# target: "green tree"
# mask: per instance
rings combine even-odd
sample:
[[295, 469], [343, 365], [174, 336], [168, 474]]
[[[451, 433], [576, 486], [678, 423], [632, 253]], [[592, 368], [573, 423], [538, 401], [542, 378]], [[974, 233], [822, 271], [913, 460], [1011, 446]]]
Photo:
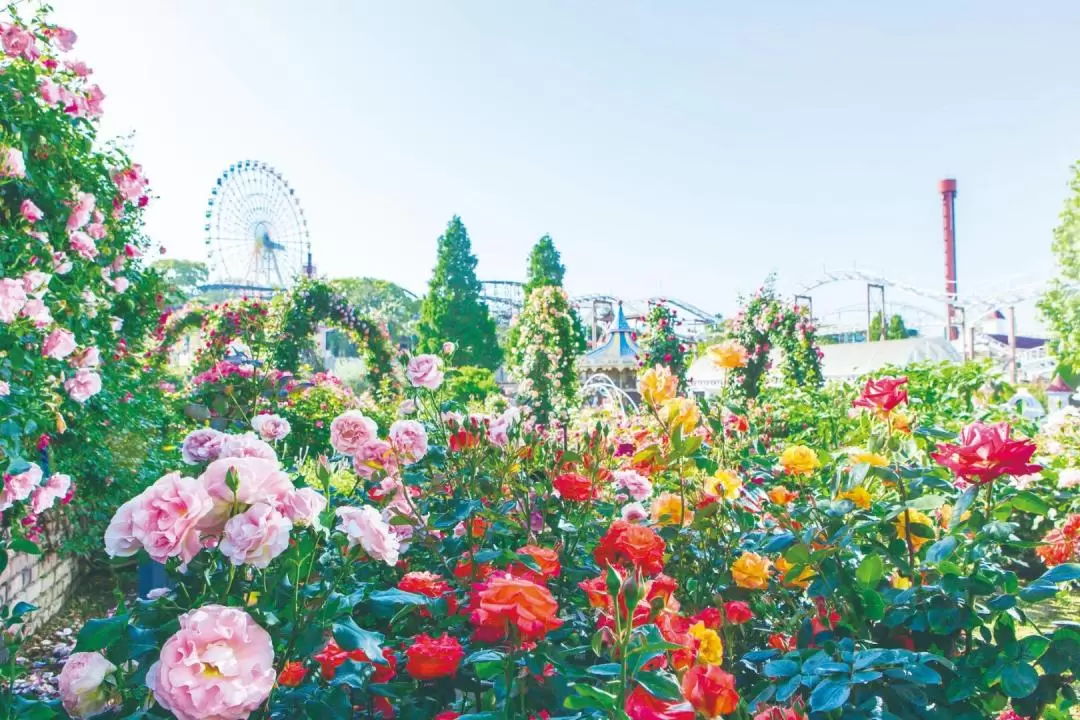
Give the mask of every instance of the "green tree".
[[490, 370], [471, 366], [455, 367], [446, 376], [446, 389], [449, 395], [460, 403], [467, 405], [471, 403], [483, 403], [489, 396], [501, 394], [500, 388], [496, 381], [494, 373]]
[[646, 319], [646, 327], [638, 345], [643, 354], [642, 370], [664, 364], [678, 380], [680, 389], [685, 387], [688, 360], [686, 347], [678, 336], [677, 329], [681, 323], [675, 311], [662, 303], [651, 304]]
[[523, 402], [531, 407], [537, 420], [546, 424], [552, 416], [561, 416], [575, 401], [577, 388], [575, 327], [567, 294], [561, 287], [546, 286], [537, 288], [529, 294], [522, 312], [514, 321], [515, 339], [509, 354], [509, 370], [512, 377], [519, 382], [519, 394]]
[[563, 287], [565, 268], [561, 261], [561, 257], [550, 236], [545, 234], [534, 246], [530, 253], [528, 262], [527, 279], [524, 289], [525, 296], [538, 287], [549, 286]]
[[427, 294], [422, 303], [419, 328], [420, 350], [424, 352], [437, 352], [446, 340], [455, 343], [455, 350], [451, 359], [454, 365], [470, 365], [495, 370], [499, 364], [502, 353], [497, 340], [496, 327], [486, 305], [481, 299], [481, 287], [475, 272], [477, 261], [473, 254], [467, 230], [456, 214], [438, 240], [437, 260]]
[[200, 288], [207, 283], [208, 275], [208, 268], [205, 262], [180, 259], [160, 259], [151, 263], [151, 267], [158, 272], [170, 287], [170, 291], [167, 299], [172, 304], [181, 304], [194, 297], [200, 293]]
[[1060, 216], [1060, 223], [1053, 232], [1052, 249], [1058, 263], [1058, 276], [1053, 279], [1048, 290], [1039, 301], [1038, 306], [1051, 332], [1051, 348], [1060, 365], [1068, 372], [1080, 371], [1080, 291], [1076, 288], [1080, 280], [1080, 162], [1072, 166], [1073, 176], [1070, 183], [1070, 195]]
[[[413, 347], [416, 343], [416, 334], [421, 302], [416, 296], [404, 288], [390, 281], [367, 277], [353, 277], [330, 280], [330, 286], [344, 297], [359, 314], [385, 326], [394, 345]], [[332, 352], [339, 356], [355, 356], [355, 350], [340, 333], [335, 333], [326, 340]]]
[[872, 319], [870, 327], [870, 340], [880, 340], [885, 339], [890, 340], [905, 339], [910, 335], [902, 317], [898, 314], [894, 314], [890, 316], [885, 327], [885, 333], [883, 338], [882, 335], [883, 317], [881, 312], [876, 312]]

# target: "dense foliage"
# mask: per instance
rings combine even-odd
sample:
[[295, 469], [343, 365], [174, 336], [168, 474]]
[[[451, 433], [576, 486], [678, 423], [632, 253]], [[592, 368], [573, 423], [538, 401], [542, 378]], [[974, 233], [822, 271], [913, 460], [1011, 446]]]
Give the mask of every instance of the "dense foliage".
[[514, 321], [514, 344], [509, 351], [509, 364], [511, 376], [518, 381], [518, 395], [540, 423], [548, 423], [553, 417], [562, 419], [575, 402], [578, 384], [576, 361], [577, 337], [574, 319], [567, 294], [560, 286], [542, 286], [533, 290], [527, 297], [524, 308]]
[[1051, 283], [1047, 292], [1040, 300], [1038, 306], [1051, 332], [1051, 353], [1070, 374], [1080, 371], [1080, 289], [1076, 286], [1080, 281], [1080, 164], [1073, 165], [1073, 176], [1070, 183], [1070, 193], [1060, 217], [1060, 224], [1055, 228], [1052, 249], [1056, 258], [1059, 274]]
[[422, 301], [419, 330], [421, 351], [437, 353], [445, 342], [452, 342], [455, 348], [453, 358], [455, 364], [476, 366], [494, 370], [499, 366], [502, 354], [496, 335], [495, 323], [481, 297], [481, 287], [475, 273], [477, 261], [473, 254], [467, 231], [459, 216], [454, 216], [438, 240], [437, 260], [427, 294]]
[[680, 389], [684, 388], [688, 366], [688, 354], [686, 346], [678, 334], [682, 321], [678, 319], [677, 311], [661, 302], [655, 303], [650, 301], [648, 312], [645, 318], [645, 328], [638, 340], [639, 349], [642, 354], [641, 363], [644, 368], [651, 368], [657, 365], [665, 366], [678, 381]]

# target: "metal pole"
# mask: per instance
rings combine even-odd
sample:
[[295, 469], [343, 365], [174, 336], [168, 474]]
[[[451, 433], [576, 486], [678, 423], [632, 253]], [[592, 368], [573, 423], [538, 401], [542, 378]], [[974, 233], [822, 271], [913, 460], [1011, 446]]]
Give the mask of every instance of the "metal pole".
[[807, 295], [796, 295], [794, 299], [797, 305], [804, 305], [807, 309], [810, 317], [813, 318], [812, 298]]
[[967, 343], [968, 339], [968, 335], [966, 323], [966, 310], [963, 308], [958, 308], [960, 312], [960, 339], [962, 344], [963, 356], [964, 361], [968, 360], [968, 347]]
[[1016, 386], [1018, 373], [1016, 347], [1016, 331], [1015, 310], [1015, 306], [1010, 306], [1007, 311], [1009, 355], [1009, 367], [1010, 383]]
[[975, 341], [975, 326], [973, 325], [967, 328], [968, 338], [967, 336], [967, 341], [970, 347], [970, 360], [976, 360]]

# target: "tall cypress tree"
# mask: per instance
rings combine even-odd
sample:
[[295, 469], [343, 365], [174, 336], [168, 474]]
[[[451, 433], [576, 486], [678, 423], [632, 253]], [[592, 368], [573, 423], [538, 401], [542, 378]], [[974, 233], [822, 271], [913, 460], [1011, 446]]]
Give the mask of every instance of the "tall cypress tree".
[[526, 296], [538, 287], [549, 286], [562, 287], [565, 273], [565, 268], [561, 261], [561, 257], [550, 236], [545, 234], [534, 246], [530, 254], [528, 262], [527, 280], [524, 289]]
[[437, 260], [429, 286], [429, 290], [422, 303], [419, 330], [421, 352], [437, 352], [445, 341], [452, 341], [456, 347], [452, 360], [458, 366], [470, 365], [496, 370], [502, 358], [496, 335], [496, 327], [486, 305], [481, 299], [481, 285], [475, 274], [477, 259], [473, 254], [467, 231], [460, 218], [455, 215], [448, 224], [445, 233], [438, 238]]

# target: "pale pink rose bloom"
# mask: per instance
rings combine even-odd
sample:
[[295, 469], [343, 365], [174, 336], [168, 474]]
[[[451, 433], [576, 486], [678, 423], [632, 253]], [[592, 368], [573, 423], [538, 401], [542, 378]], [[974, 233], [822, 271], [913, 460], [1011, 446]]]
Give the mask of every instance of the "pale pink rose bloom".
[[71, 249], [81, 257], [87, 260], [92, 260], [97, 256], [98, 252], [93, 239], [83, 231], [75, 231], [70, 234], [69, 239]]
[[1080, 469], [1069, 468], [1061, 471], [1058, 477], [1058, 487], [1064, 489], [1068, 489], [1076, 487], [1080, 487]]
[[53, 253], [54, 272], [59, 275], [65, 275], [73, 269], [73, 263], [68, 258], [66, 254], [60, 251]]
[[0, 511], [4, 511], [12, 507], [14, 503], [26, 500], [42, 481], [43, 473], [40, 467], [34, 463], [30, 463], [30, 468], [18, 474], [5, 474], [3, 478], [4, 487], [0, 494]]
[[50, 274], [35, 270], [24, 273], [23, 280], [23, 287], [27, 294], [39, 297], [43, 296], [47, 291], [47, 286], [51, 278]]
[[287, 549], [292, 525], [288, 519], [269, 504], [261, 502], [253, 505], [245, 511], [229, 519], [224, 527], [223, 536], [217, 548], [235, 565], [249, 565], [262, 569], [267, 568], [271, 561]]
[[50, 78], [44, 77], [39, 80], [39, 94], [44, 103], [50, 106], [54, 105], [62, 100], [61, 88], [53, 81]]
[[204, 428], [193, 431], [186, 436], [182, 443], [182, 457], [185, 464], [196, 465], [215, 460], [219, 457], [226, 435], [211, 428]]
[[652, 484], [648, 479], [637, 472], [632, 470], [623, 470], [613, 472], [615, 486], [626, 490], [629, 495], [635, 500], [642, 501], [650, 497], [652, 493]]
[[466, 532], [466, 527], [463, 521], [456, 524], [453, 530], [453, 537], [458, 538], [464, 537]]
[[389, 440], [399, 459], [406, 465], [416, 463], [426, 455], [428, 448], [428, 438], [423, 425], [418, 422], [410, 420], [402, 420], [392, 423], [389, 432]]
[[47, 481], [33, 491], [30, 502], [33, 513], [39, 515], [50, 509], [56, 501], [66, 496], [71, 487], [71, 479], [67, 474], [55, 473]]
[[114, 514], [104, 534], [104, 544], [106, 553], [111, 557], [129, 557], [135, 555], [141, 547], [141, 543], [135, 536], [133, 526], [133, 515], [143, 496], [139, 495], [120, 506]]
[[38, 298], [30, 298], [24, 306], [20, 314], [33, 322], [36, 328], [43, 328], [49, 326], [53, 321], [49, 308], [44, 301]]
[[115, 278], [112, 282], [113, 289], [118, 293], [122, 293], [126, 291], [130, 285], [130, 281], [125, 277], [122, 276]]
[[358, 507], [343, 507], [337, 509], [336, 514], [339, 520], [339, 524], [336, 529], [347, 536], [349, 550], [359, 544], [369, 556], [392, 567], [397, 564], [401, 545], [398, 539], [391, 531], [389, 526], [382, 518], [378, 510], [368, 505]]
[[19, 313], [27, 301], [27, 295], [21, 280], [3, 277], [0, 281], [0, 322], [10, 323], [16, 320]]
[[96, 198], [92, 193], [78, 192], [76, 196], [76, 200], [66, 223], [66, 228], [69, 233], [80, 229], [88, 223], [92, 218], [96, 203]]
[[47, 336], [42, 347], [42, 354], [53, 359], [60, 360], [68, 356], [75, 350], [77, 345], [75, 339], [74, 334], [67, 330], [62, 328], [57, 328]]
[[298, 525], [320, 527], [320, 515], [326, 509], [328, 502], [324, 496], [312, 488], [308, 487], [303, 487], [288, 493], [280, 500], [281, 510], [293, 523]]
[[90, 74], [92, 74], [92, 70], [88, 67], [84, 61], [65, 61], [65, 66], [68, 70], [81, 77], [86, 77]]
[[57, 27], [54, 36], [57, 42], [59, 49], [63, 52], [70, 52], [78, 38], [77, 34], [73, 31], [69, 29], [61, 27]]
[[639, 502], [635, 502], [625, 505], [621, 510], [621, 516], [623, 520], [630, 522], [640, 522], [648, 518], [649, 514], [645, 507]]
[[463, 415], [454, 411], [446, 411], [441, 414], [441, 418], [446, 425], [452, 428], [462, 426], [464, 419]]
[[86, 368], [81, 368], [76, 371], [75, 375], [64, 382], [64, 388], [72, 399], [80, 404], [85, 402], [91, 397], [99, 393], [102, 387], [102, 383], [100, 375]]
[[278, 441], [283, 439], [290, 433], [291, 429], [290, 423], [285, 419], [275, 414], [261, 414], [252, 419], [251, 423], [252, 427], [263, 440], [270, 442]]
[[77, 354], [73, 362], [77, 367], [84, 368], [94, 368], [99, 366], [101, 361], [100, 352], [97, 347], [91, 346]]
[[199, 523], [213, 508], [213, 501], [203, 484], [195, 479], [183, 477], [178, 473], [171, 473], [161, 478], [139, 496], [139, 501], [131, 513], [132, 535], [155, 561], [163, 563], [170, 557], [180, 557], [186, 565], [201, 550]]
[[98, 652], [77, 652], [70, 655], [63, 667], [58, 679], [58, 687], [62, 704], [70, 717], [82, 720], [95, 717], [110, 711], [119, 697], [114, 694], [105, 682], [107, 676], [116, 671], [117, 667]]
[[276, 453], [271, 446], [251, 432], [238, 435], [227, 435], [224, 440], [221, 451], [220, 457], [249, 457], [260, 458], [271, 461], [276, 465], [278, 459]]
[[376, 438], [377, 428], [375, 421], [367, 417], [357, 410], [349, 410], [335, 418], [331, 424], [331, 445], [337, 452], [346, 455], [355, 455], [363, 444]]
[[87, 224], [85, 232], [94, 240], [102, 240], [106, 235], [106, 230], [104, 225], [100, 223], [92, 223], [88, 225]]
[[455, 352], [456, 348], [455, 343], [447, 341], [442, 344], [442, 353], [445, 355], [451, 355]]
[[123, 327], [123, 318], [113, 317], [111, 319], [111, 327], [114, 332], [120, 332]]
[[179, 618], [180, 629], [166, 641], [161, 650], [159, 660], [148, 669], [146, 682], [158, 703], [179, 720], [244, 720], [263, 704], [274, 686], [275, 678], [273, 643], [269, 634], [241, 609], [212, 604], [186, 613]]
[[361, 445], [353, 457], [354, 470], [361, 476], [367, 478], [372, 477], [376, 470], [384, 470], [389, 473], [393, 473], [397, 468], [392, 446], [388, 442], [375, 438]]
[[416, 402], [411, 399], [406, 399], [400, 403], [398, 411], [399, 416], [405, 417], [411, 415], [416, 412], [417, 408]]
[[98, 85], [94, 84], [88, 88], [86, 96], [86, 113], [92, 117], [99, 117], [102, 113], [101, 103], [105, 99], [105, 95]]
[[431, 390], [438, 389], [443, 382], [443, 373], [440, 368], [442, 360], [434, 355], [419, 355], [410, 360], [406, 369], [406, 374], [412, 385], [416, 387], [424, 387]]
[[488, 429], [488, 440], [494, 445], [501, 448], [505, 448], [509, 442], [509, 438], [508, 434], [509, 428], [509, 424], [501, 416], [492, 421]]
[[122, 199], [129, 201], [135, 200], [140, 196], [146, 193], [148, 186], [148, 181], [142, 173], [142, 165], [135, 164], [128, 168], [113, 174], [113, 178]]
[[[222, 456], [207, 467], [200, 480], [214, 502], [214, 509], [202, 519], [201, 528], [211, 534], [219, 535], [230, 515], [234, 502], [244, 507], [260, 503], [277, 506], [286, 495], [293, 491], [294, 487], [288, 475], [279, 469], [278, 462], [258, 457], [228, 457]], [[237, 483], [235, 494], [228, 486], [227, 480], [230, 470], [235, 472]]]
[[10, 384], [6, 381], [0, 381], [0, 397], [5, 397], [10, 395]]
[[25, 162], [21, 151], [15, 148], [9, 147], [7, 148], [0, 148], [0, 177], [15, 178], [21, 178], [25, 177]]
[[13, 57], [22, 56], [31, 61], [35, 60], [39, 54], [34, 36], [30, 31], [15, 24], [0, 27], [0, 39], [5, 53]]
[[40, 220], [44, 217], [44, 212], [29, 199], [24, 199], [20, 205], [20, 214], [27, 222], [34, 223]]

